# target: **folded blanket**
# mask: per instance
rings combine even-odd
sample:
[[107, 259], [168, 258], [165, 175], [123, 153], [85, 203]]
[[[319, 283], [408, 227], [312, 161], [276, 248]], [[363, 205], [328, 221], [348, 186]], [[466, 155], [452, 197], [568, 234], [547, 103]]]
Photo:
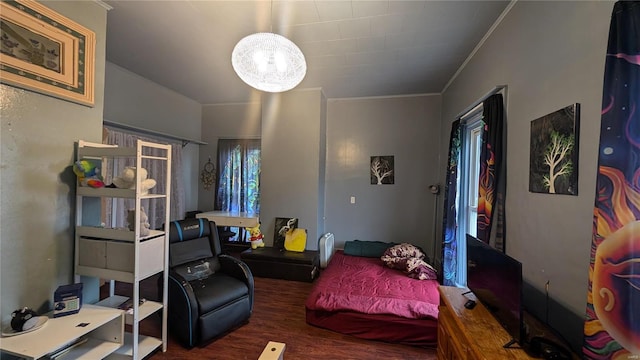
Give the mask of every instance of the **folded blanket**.
[[354, 240], [352, 241], [346, 241], [344, 247], [344, 254], [354, 256], [369, 257], [373, 257], [377, 258], [381, 257], [388, 248], [397, 244], [378, 241], [368, 241]]

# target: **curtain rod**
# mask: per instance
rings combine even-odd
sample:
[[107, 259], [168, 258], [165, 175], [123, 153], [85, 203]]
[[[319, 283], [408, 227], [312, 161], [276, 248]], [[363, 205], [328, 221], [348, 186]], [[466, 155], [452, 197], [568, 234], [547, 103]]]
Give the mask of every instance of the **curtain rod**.
[[130, 130], [149, 135], [157, 136], [175, 140], [181, 141], [183, 147], [191, 143], [202, 145], [207, 145], [207, 143], [199, 140], [192, 139], [180, 137], [173, 135], [165, 133], [147, 129], [137, 127], [125, 124], [119, 123], [104, 119], [102, 124], [109, 126], [126, 130]]
[[466, 108], [456, 116], [455, 115], [455, 119], [459, 119], [460, 118], [479, 105], [485, 100], [489, 97], [499, 92], [504, 89], [506, 93], [507, 85], [498, 85], [484, 95], [479, 99], [474, 102], [474, 103]]

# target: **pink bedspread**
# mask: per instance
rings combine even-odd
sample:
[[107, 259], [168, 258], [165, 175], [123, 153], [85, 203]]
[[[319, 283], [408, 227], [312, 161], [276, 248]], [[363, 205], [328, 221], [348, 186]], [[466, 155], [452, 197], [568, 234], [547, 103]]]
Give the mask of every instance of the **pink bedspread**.
[[438, 284], [436, 280], [419, 280], [410, 278], [400, 271], [386, 267], [379, 258], [369, 258], [344, 255], [342, 251], [336, 251], [328, 266], [317, 280], [306, 302], [307, 309], [315, 311], [319, 310], [331, 312], [340, 311], [350, 311], [368, 314], [389, 314], [411, 319], [437, 318], [439, 301]]

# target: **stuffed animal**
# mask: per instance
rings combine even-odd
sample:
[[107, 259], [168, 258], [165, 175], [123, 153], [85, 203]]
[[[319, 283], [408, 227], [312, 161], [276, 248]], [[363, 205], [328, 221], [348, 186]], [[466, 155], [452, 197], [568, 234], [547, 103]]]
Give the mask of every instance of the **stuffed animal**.
[[94, 162], [87, 160], [79, 160], [74, 163], [73, 167], [73, 171], [76, 175], [78, 179], [80, 186], [87, 186], [95, 188], [100, 188], [105, 186], [101, 175], [100, 174], [100, 169]]
[[[148, 221], [148, 217], [142, 206], [140, 209], [140, 236], [145, 236], [149, 235], [149, 231], [150, 225]], [[129, 225], [129, 230], [135, 231], [135, 210], [128, 210], [127, 216], [127, 220]]]
[[260, 228], [260, 224], [259, 224], [254, 227], [247, 227], [246, 230], [249, 231], [250, 237], [251, 248], [253, 249], [257, 249], [259, 247], [264, 247], [265, 245], [263, 241], [263, 235], [261, 232]]
[[[117, 188], [126, 189], [136, 189], [136, 167], [125, 167], [120, 176], [113, 179], [113, 183]], [[157, 182], [153, 179], [147, 179], [148, 174], [146, 169], [140, 167], [141, 182], [142, 188], [139, 192], [143, 195], [148, 194], [148, 190], [154, 188]]]

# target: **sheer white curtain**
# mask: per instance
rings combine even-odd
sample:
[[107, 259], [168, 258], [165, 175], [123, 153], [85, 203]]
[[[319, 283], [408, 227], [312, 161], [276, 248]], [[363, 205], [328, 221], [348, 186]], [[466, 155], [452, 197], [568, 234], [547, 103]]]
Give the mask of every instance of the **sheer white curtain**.
[[[164, 144], [170, 144], [172, 149], [170, 215], [170, 220], [176, 220], [184, 218], [185, 210], [185, 196], [182, 172], [182, 144], [176, 141], [142, 134], [107, 126], [104, 130], [103, 143], [125, 147], [135, 147], [137, 139]], [[104, 205], [106, 217], [105, 222], [109, 227], [127, 227], [127, 211], [135, 207], [134, 201], [130, 199], [108, 199]], [[165, 201], [158, 199], [147, 199], [143, 203], [144, 210], [148, 216], [151, 229], [157, 229], [161, 227], [164, 221]], [[135, 166], [135, 159], [123, 158], [118, 158], [107, 164], [107, 170], [104, 176], [105, 184], [112, 184], [113, 177], [119, 175], [126, 166]], [[163, 179], [152, 175], [165, 173], [165, 163], [158, 161], [145, 161], [143, 158], [142, 167], [148, 171], [148, 178], [152, 178], [157, 181], [156, 187], [158, 192], [164, 192], [166, 185]], [[144, 155], [163, 155], [150, 153]]]

